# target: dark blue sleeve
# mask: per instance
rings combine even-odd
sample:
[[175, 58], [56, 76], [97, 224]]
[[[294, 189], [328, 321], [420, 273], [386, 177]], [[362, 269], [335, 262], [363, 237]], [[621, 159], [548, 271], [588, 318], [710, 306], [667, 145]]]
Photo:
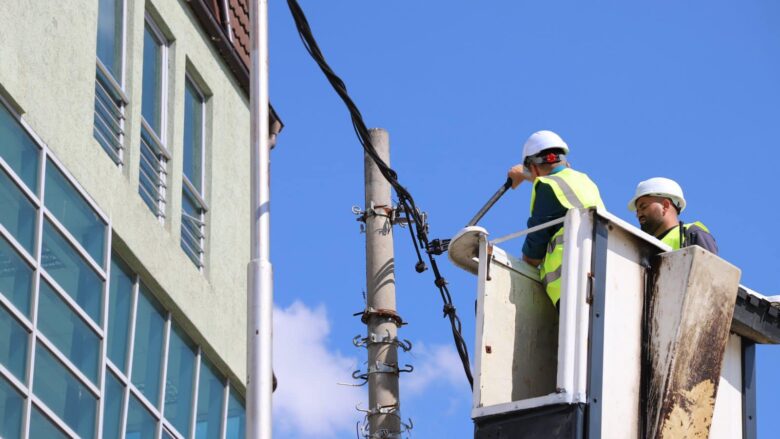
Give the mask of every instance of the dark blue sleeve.
[[[528, 228], [559, 218], [565, 215], [567, 210], [564, 206], [560, 204], [551, 187], [547, 184], [539, 182], [535, 186], [536, 194], [534, 200], [533, 213], [527, 222]], [[522, 251], [525, 256], [535, 259], [543, 259], [546, 253], [546, 249], [549, 242], [553, 235], [563, 226], [559, 224], [527, 235]]]
[[718, 247], [714, 238], [711, 234], [694, 224], [688, 227], [685, 231], [685, 240], [686, 246], [697, 245], [707, 250], [716, 255], [718, 254]]

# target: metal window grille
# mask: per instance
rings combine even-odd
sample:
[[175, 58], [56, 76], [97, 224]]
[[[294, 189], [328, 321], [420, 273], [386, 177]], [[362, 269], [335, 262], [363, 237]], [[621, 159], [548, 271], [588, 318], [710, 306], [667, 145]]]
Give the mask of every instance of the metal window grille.
[[183, 204], [186, 203], [193, 207], [189, 212], [183, 208], [182, 212], [181, 235], [181, 244], [182, 248], [190, 259], [194, 262], [199, 269], [204, 266], [205, 240], [206, 238], [205, 232], [206, 224], [205, 219], [205, 215], [208, 209], [207, 205], [198, 192], [185, 176], [183, 179]]
[[129, 102], [121, 87], [98, 58], [96, 73], [94, 125], [93, 132], [94, 137], [117, 165], [121, 165], [123, 161], [123, 149], [125, 118], [125, 108]]
[[145, 203], [158, 218], [164, 218], [165, 212], [167, 185], [167, 165], [170, 155], [154, 132], [148, 125], [145, 120], [142, 119], [140, 153], [141, 151], [139, 181], [139, 193]]

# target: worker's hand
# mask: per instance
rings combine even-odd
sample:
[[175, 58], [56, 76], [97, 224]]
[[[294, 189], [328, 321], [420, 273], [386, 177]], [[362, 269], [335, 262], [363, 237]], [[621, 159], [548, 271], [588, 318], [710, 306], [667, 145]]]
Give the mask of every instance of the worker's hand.
[[524, 167], [521, 163], [512, 167], [508, 172], [508, 178], [510, 178], [512, 182], [512, 189], [514, 189], [522, 183], [522, 181], [526, 179], [526, 175]]
[[523, 254], [522, 258], [524, 262], [525, 262], [534, 267], [538, 267], [542, 264], [542, 259], [534, 259], [529, 257], [524, 254]]

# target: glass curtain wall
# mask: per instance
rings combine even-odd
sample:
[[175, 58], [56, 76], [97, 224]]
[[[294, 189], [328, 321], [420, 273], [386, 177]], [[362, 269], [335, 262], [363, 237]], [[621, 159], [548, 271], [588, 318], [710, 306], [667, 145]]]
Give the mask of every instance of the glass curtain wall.
[[0, 102], [0, 217], [0, 437], [43, 438], [71, 437], [96, 438], [132, 437], [215, 438], [244, 438], [244, 406], [240, 395], [214, 366], [139, 277], [111, 249], [111, 232], [107, 217], [81, 191], [45, 145], [38, 144], [25, 125]]

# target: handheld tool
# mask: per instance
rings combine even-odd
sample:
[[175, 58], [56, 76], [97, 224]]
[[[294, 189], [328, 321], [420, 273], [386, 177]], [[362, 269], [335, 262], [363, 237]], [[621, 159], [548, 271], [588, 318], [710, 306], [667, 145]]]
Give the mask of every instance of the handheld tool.
[[[512, 187], [512, 179], [508, 177], [506, 181], [502, 185], [468, 223], [465, 227], [473, 226], [477, 224], [481, 219], [493, 206], [506, 192], [506, 191]], [[523, 174], [523, 179], [529, 181], [533, 181], [532, 175], [526, 170]]]

